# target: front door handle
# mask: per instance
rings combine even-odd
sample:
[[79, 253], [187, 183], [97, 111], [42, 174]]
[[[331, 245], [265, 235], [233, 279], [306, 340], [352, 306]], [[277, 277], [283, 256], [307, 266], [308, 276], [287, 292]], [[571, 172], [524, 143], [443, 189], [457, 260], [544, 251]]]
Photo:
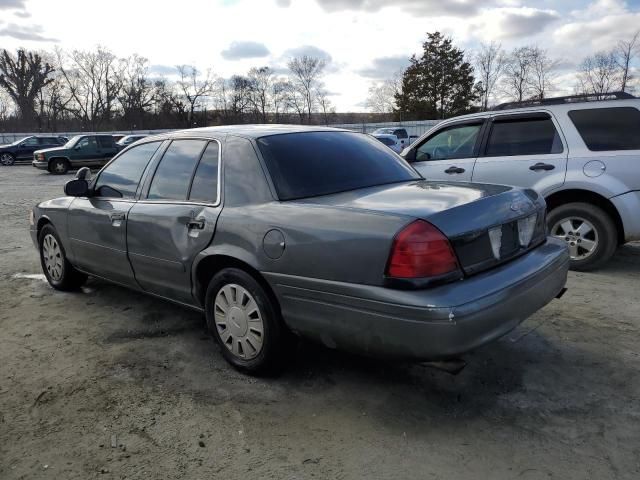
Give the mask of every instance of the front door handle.
[[445, 170], [444, 172], [448, 174], [460, 174], [465, 172], [465, 169], [460, 167], [452, 166]]
[[122, 212], [114, 212], [110, 214], [110, 219], [113, 227], [120, 227], [122, 223], [125, 219], [125, 214]]
[[535, 171], [549, 171], [555, 169], [554, 165], [539, 162], [529, 167], [530, 170]]
[[189, 221], [187, 225], [188, 229], [194, 229], [203, 230], [205, 227], [205, 220], [204, 218], [201, 218], [197, 219], [193, 219]]

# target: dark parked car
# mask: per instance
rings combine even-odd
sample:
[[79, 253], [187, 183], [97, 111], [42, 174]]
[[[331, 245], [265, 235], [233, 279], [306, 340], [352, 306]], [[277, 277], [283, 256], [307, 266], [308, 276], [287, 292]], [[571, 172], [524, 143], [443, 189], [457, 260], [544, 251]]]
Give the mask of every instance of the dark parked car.
[[505, 186], [427, 182], [393, 151], [370, 136], [327, 128], [283, 126], [231, 126], [175, 132], [147, 138], [120, 153], [89, 182], [85, 168], [65, 186], [66, 196], [38, 204], [32, 212], [31, 236], [40, 253], [43, 272], [54, 289], [76, 289], [91, 275], [205, 312], [209, 329], [229, 362], [244, 371], [258, 372], [280, 363], [294, 334], [316, 340], [328, 346], [373, 355], [419, 360], [452, 358], [500, 337], [564, 291], [569, 259], [565, 243], [545, 235], [545, 201], [534, 191]]
[[116, 142], [119, 147], [123, 148], [132, 144], [142, 139], [147, 137], [147, 135], [127, 135], [122, 138]]
[[49, 136], [29, 136], [7, 145], [0, 145], [0, 164], [7, 166], [13, 165], [16, 160], [31, 160], [35, 151], [40, 149], [47, 148], [58, 147], [67, 141], [63, 137]]
[[63, 146], [61, 147], [38, 150], [33, 153], [33, 158], [32, 165], [37, 168], [47, 170], [52, 173], [57, 174], [65, 174], [68, 170], [85, 166], [92, 167], [99, 167], [103, 166], [120, 151], [111, 135], [80, 135], [74, 137]]

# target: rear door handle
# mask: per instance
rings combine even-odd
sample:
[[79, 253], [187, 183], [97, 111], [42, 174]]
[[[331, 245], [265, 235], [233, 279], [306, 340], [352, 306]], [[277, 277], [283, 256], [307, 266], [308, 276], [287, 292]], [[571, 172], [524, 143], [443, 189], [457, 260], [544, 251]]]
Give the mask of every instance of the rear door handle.
[[444, 172], [448, 174], [460, 174], [465, 172], [465, 169], [460, 167], [452, 166], [445, 170]]
[[539, 162], [529, 167], [530, 170], [535, 171], [549, 171], [555, 169], [555, 166], [553, 165]]
[[193, 219], [189, 221], [187, 225], [188, 229], [196, 229], [201, 230], [205, 228], [205, 219], [201, 218], [199, 219]]

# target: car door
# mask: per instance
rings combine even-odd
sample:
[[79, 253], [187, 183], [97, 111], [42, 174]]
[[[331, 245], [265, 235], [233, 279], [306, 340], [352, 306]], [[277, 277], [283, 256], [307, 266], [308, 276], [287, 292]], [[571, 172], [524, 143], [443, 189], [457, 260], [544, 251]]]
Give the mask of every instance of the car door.
[[72, 149], [69, 155], [73, 165], [78, 166], [88, 165], [89, 166], [94, 165], [98, 162], [102, 155], [98, 146], [97, 140], [95, 136], [87, 136], [80, 139]]
[[410, 149], [405, 157], [427, 180], [454, 181], [471, 181], [474, 165], [481, 140], [481, 134], [485, 120], [483, 118], [449, 124], [434, 132]]
[[100, 151], [100, 156], [99, 160], [103, 165], [116, 155], [119, 149], [115, 143], [113, 137], [109, 136], [97, 136], [98, 143], [98, 147]]
[[564, 183], [567, 166], [568, 149], [557, 124], [549, 112], [534, 112], [521, 114], [502, 114], [494, 116], [490, 121], [487, 130], [486, 140], [481, 148], [481, 152], [476, 162], [472, 181], [482, 183], [494, 183], [529, 187], [543, 193]]
[[31, 160], [33, 157], [33, 152], [41, 148], [39, 139], [36, 137], [29, 137], [22, 141], [18, 146], [16, 150], [16, 159], [21, 160]]
[[173, 140], [158, 163], [152, 176], [147, 180], [140, 199], [129, 212], [127, 228], [127, 240], [129, 256], [138, 283], [146, 291], [188, 304], [193, 304], [191, 276], [191, 266], [196, 255], [208, 246], [212, 239], [220, 211], [219, 178], [220, 144], [217, 140], [189, 139]]
[[99, 174], [93, 185], [93, 196], [85, 198], [75, 198], [69, 207], [68, 216], [68, 232], [74, 264], [79, 268], [87, 272], [127, 286], [137, 286], [127, 255], [126, 240], [126, 226], [127, 216], [136, 199], [136, 195], [143, 172], [163, 142], [157, 141], [139, 145], [124, 153], [103, 169]]

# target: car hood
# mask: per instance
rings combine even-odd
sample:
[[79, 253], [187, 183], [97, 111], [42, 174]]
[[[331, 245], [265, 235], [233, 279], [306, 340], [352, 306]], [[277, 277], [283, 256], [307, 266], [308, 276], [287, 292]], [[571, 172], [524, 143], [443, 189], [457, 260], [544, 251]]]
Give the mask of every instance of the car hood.
[[33, 153], [42, 153], [46, 154], [52, 152], [65, 152], [68, 150], [64, 147], [52, 147], [54, 148], [50, 148], [37, 150]]
[[436, 226], [448, 236], [453, 237], [484, 229], [520, 218], [544, 207], [544, 201], [536, 192], [508, 186], [488, 184], [457, 183], [435, 182], [422, 180], [411, 182], [385, 185], [307, 199], [297, 201], [344, 208], [351, 208], [388, 213], [427, 220]]

